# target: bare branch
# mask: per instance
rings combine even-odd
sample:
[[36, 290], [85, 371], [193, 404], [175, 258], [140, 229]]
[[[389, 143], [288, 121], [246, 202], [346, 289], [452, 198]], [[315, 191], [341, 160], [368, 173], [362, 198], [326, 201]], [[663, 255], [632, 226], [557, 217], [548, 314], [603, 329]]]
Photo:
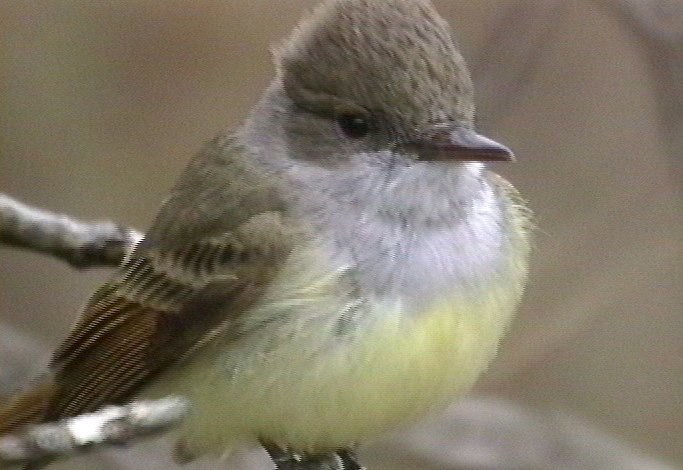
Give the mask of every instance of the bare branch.
[[0, 243], [53, 255], [78, 268], [101, 266], [117, 266], [143, 236], [138, 231], [109, 222], [100, 222], [90, 223], [79, 221], [68, 216], [49, 212], [26, 205], [4, 194], [0, 194]]
[[141, 437], [162, 433], [182, 420], [188, 412], [190, 405], [185, 399], [178, 397], [168, 397], [157, 400], [133, 402], [124, 406], [110, 406], [94, 413], [85, 414], [53, 423], [29, 426], [23, 433], [0, 437], [0, 465], [25, 465], [56, 457], [67, 456], [83, 450], [107, 446], [126, 444]]

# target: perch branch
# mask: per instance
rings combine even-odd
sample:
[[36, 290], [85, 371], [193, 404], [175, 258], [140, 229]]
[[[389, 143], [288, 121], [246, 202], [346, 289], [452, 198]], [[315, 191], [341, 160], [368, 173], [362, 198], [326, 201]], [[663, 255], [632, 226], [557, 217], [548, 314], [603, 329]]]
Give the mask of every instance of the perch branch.
[[61, 214], [56, 214], [26, 205], [4, 194], [0, 194], [0, 244], [42, 252], [59, 258], [78, 268], [101, 266], [117, 266], [143, 236], [136, 231], [110, 222], [97, 222], [91, 223], [83, 222]]
[[[77, 453], [106, 447], [126, 445], [145, 437], [162, 434], [183, 420], [188, 413], [191, 405], [185, 398], [170, 396], [158, 400], [138, 401], [122, 406], [108, 406], [96, 412], [84, 414], [51, 423], [32, 425], [17, 433], [0, 437], [0, 468], [40, 464], [55, 458], [67, 457]], [[264, 445], [278, 470], [365, 470], [357, 462], [354, 454], [348, 450], [316, 458], [306, 458], [285, 451], [273, 446]]]
[[141, 437], [162, 433], [185, 417], [189, 409], [189, 404], [185, 399], [177, 397], [167, 397], [158, 400], [133, 402], [124, 406], [108, 406], [97, 412], [77, 416], [57, 422], [30, 426], [23, 432], [0, 438], [0, 465], [24, 465], [39, 462], [51, 458], [67, 456], [85, 450], [100, 447], [125, 444]]

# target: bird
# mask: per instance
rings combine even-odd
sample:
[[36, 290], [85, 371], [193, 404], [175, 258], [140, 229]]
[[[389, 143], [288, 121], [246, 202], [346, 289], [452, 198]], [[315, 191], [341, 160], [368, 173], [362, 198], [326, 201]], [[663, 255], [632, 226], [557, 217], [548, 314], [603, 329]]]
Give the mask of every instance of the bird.
[[240, 127], [215, 137], [192, 159], [163, 203], [150, 229], [104, 285], [92, 295], [69, 334], [54, 352], [47, 375], [0, 406], [0, 435], [12, 434], [31, 424], [56, 421], [141, 397], [184, 396], [193, 404], [191, 414], [177, 428], [176, 459], [183, 461], [257, 442], [305, 460], [348, 450], [441, 409], [469, 390], [494, 357], [526, 287], [530, 250], [531, 212], [517, 190], [487, 164], [514, 160], [511, 149], [475, 131], [474, 90], [470, 73], [449, 26], [428, 0], [326, 0], [301, 20], [291, 35], [274, 48], [275, 76]]

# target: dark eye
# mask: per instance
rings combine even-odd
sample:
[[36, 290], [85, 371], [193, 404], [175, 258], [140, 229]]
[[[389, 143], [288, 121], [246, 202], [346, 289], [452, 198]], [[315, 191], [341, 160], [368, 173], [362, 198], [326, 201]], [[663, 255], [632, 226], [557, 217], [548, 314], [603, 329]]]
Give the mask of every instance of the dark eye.
[[370, 125], [367, 117], [361, 115], [348, 113], [346, 114], [342, 114], [337, 117], [337, 122], [340, 128], [345, 135], [350, 138], [357, 139], [365, 137], [370, 131]]

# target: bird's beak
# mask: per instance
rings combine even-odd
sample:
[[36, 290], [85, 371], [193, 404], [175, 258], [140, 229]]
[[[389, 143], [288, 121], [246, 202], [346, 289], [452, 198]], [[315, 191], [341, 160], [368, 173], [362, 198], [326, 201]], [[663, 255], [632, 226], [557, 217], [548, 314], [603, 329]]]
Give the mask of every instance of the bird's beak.
[[402, 149], [416, 153], [421, 160], [430, 161], [515, 161], [514, 153], [507, 147], [493, 140], [483, 136], [470, 129], [459, 126], [442, 126], [434, 127], [416, 139], [400, 145]]

